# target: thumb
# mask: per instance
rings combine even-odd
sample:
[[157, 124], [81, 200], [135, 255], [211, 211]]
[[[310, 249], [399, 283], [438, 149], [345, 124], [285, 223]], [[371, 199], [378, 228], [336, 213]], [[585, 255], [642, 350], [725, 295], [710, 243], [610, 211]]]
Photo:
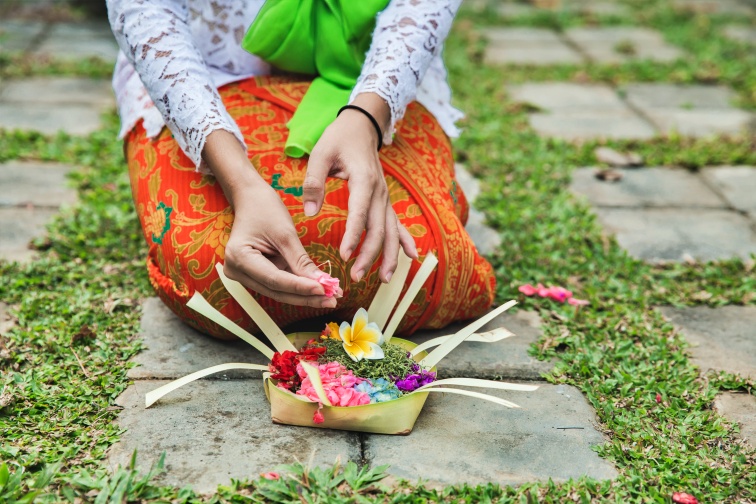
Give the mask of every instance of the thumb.
[[298, 276], [317, 280], [323, 273], [312, 260], [307, 253], [297, 235], [293, 233], [283, 240], [279, 248], [281, 255], [289, 267], [292, 273]]
[[304, 212], [307, 217], [316, 215], [320, 210], [322, 206], [324, 198], [326, 179], [330, 170], [325, 156], [315, 149], [309, 159], [303, 186], [303, 192]]

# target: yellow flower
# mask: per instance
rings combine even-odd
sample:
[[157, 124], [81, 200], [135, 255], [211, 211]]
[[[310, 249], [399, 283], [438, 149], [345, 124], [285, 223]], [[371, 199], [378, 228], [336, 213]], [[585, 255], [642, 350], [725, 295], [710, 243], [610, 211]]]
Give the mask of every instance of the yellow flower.
[[325, 330], [321, 334], [321, 339], [333, 339], [340, 340], [341, 338], [339, 334], [339, 326], [336, 322], [331, 322], [327, 324]]
[[343, 347], [345, 351], [354, 362], [364, 359], [382, 359], [385, 355], [380, 345], [383, 343], [384, 337], [379, 327], [374, 322], [368, 323], [368, 316], [367, 312], [364, 308], [360, 308], [355, 315], [351, 326], [348, 322], [343, 322], [339, 328], [339, 334], [343, 342]]

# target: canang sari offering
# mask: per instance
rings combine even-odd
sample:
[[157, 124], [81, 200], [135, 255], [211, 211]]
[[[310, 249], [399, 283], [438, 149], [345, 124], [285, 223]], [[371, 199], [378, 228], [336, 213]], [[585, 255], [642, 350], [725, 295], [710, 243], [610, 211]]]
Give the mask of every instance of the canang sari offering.
[[[275, 348], [271, 348], [213, 308], [198, 292], [194, 294], [187, 306], [244, 340], [271, 360], [269, 366], [241, 363], [222, 364], [199, 371], [167, 384], [145, 395], [147, 408], [167, 394], [193, 381], [212, 374], [233, 369], [262, 370], [264, 388], [271, 405], [271, 416], [274, 423], [386, 434], [410, 434], [429, 393], [447, 392], [482, 399], [507, 407], [519, 407], [506, 399], [466, 389], [481, 388], [532, 392], [539, 387], [470, 378], [437, 379], [437, 365], [463, 341], [496, 342], [514, 335], [503, 328], [483, 333], [475, 332], [515, 304], [511, 301], [497, 308], [454, 334], [435, 338], [419, 345], [393, 336], [413, 300], [438, 264], [436, 256], [428, 254], [403, 296], [399, 299], [409, 273], [411, 260], [401, 252], [398, 267], [390, 282], [381, 286], [368, 309], [360, 308], [351, 321], [333, 321], [320, 331], [285, 335], [243, 285], [224, 276], [221, 264], [215, 266], [225, 288], [250, 316]], [[338, 281], [325, 273], [321, 282], [329, 293]]]

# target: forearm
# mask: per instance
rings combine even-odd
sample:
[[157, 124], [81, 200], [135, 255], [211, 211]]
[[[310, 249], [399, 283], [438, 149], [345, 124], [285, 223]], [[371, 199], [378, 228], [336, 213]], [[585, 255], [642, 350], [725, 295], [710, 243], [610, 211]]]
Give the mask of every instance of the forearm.
[[181, 148], [198, 167], [201, 162], [201, 154], [208, 135], [216, 130], [223, 129], [235, 135], [238, 144], [243, 146], [243, 138], [236, 124], [226, 111], [201, 53], [197, 47], [187, 21], [189, 15], [186, 2], [182, 0], [107, 0], [109, 18], [114, 35], [120, 47], [139, 75], [152, 100]]
[[403, 116], [406, 106], [415, 99], [417, 86], [424, 76], [433, 58], [440, 52], [451, 27], [453, 19], [462, 0], [425, 0], [418, 2], [407, 0], [392, 0], [388, 7], [379, 15], [371, 46], [360, 76], [352, 94], [352, 100], [363, 93], [374, 93], [381, 97], [389, 106], [391, 116], [388, 128], [384, 129], [384, 140], [387, 144], [393, 131], [393, 124]]
[[234, 208], [249, 203], [249, 196], [254, 190], [266, 185], [265, 182], [249, 161], [246, 153], [239, 143], [234, 135], [224, 130], [216, 130], [208, 136], [202, 152], [202, 157], [220, 185], [226, 197]]

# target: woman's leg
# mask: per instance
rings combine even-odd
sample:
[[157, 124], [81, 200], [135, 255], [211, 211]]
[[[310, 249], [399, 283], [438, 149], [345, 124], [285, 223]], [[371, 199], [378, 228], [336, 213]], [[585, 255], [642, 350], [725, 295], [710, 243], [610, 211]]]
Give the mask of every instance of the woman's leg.
[[[224, 249], [233, 221], [233, 212], [213, 177], [197, 174], [166, 128], [154, 141], [147, 138], [140, 124], [127, 137], [126, 150], [135, 204], [149, 248], [148, 265], [150, 279], [162, 300], [183, 319], [198, 329], [220, 338], [233, 337], [184, 305], [196, 290], [225, 315], [254, 333], [257, 329], [223, 287], [213, 266], [223, 260]], [[462, 226], [467, 214], [467, 203], [454, 178], [450, 143], [432, 115], [414, 103], [398, 126], [394, 145], [384, 148], [381, 155], [394, 210], [415, 239], [421, 258], [430, 251], [439, 256], [440, 264], [413, 303], [398, 331], [408, 334], [422, 327], [441, 327], [454, 320], [481, 315], [493, 301], [494, 280], [490, 265], [479, 256]], [[315, 262], [340, 279], [345, 296], [330, 316], [336, 321], [349, 320], [356, 309], [368, 306], [379, 286], [377, 263], [359, 283], [352, 282], [347, 273], [354, 259], [345, 264], [339, 257], [338, 249], [346, 221], [348, 190], [344, 180], [329, 179], [323, 208], [316, 217], [304, 217], [301, 198], [307, 160], [287, 158], [282, 154], [287, 134], [285, 125], [309, 84], [278, 78], [257, 78], [226, 86], [220, 90], [225, 104], [245, 135], [252, 164], [281, 196], [291, 214], [305, 248]], [[326, 314], [329, 310], [283, 305], [261, 296], [256, 298], [280, 326]], [[419, 267], [417, 260], [410, 270], [410, 280]]]

